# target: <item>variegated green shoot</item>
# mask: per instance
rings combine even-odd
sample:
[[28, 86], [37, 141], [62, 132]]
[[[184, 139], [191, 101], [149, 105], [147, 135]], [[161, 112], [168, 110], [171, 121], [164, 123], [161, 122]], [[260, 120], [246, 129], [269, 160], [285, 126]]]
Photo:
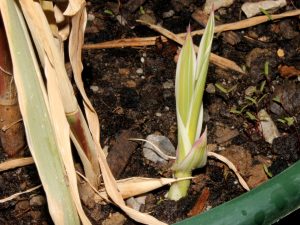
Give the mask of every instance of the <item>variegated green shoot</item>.
[[[212, 42], [214, 31], [214, 14], [212, 11], [198, 50], [197, 58], [196, 56], [190, 30], [188, 33], [180, 54], [177, 65], [176, 72], [175, 90], [178, 131], [178, 139], [177, 154], [175, 163], [173, 166], [174, 175], [176, 178], [189, 177], [194, 169], [202, 167], [206, 164], [207, 156], [206, 148], [207, 144], [207, 135], [206, 128], [200, 137], [203, 121], [203, 104], [202, 102], [208, 68]], [[177, 200], [185, 196], [186, 196], [190, 182], [189, 180], [186, 180], [173, 183], [168, 193], [168, 199]]]

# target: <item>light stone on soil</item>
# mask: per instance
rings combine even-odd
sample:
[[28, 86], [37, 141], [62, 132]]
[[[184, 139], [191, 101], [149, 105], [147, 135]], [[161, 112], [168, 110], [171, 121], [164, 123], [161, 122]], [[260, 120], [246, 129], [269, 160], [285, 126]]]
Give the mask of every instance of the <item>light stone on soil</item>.
[[163, 83], [163, 88], [165, 89], [169, 89], [174, 88], [174, 84], [172, 80], [167, 80], [167, 81]]
[[93, 85], [89, 87], [91, 88], [90, 89], [95, 93], [99, 91], [99, 87], [94, 85]]
[[137, 74], [143, 74], [143, 69], [142, 68], [138, 68], [136, 71]]
[[[176, 152], [175, 148], [172, 144], [170, 140], [166, 137], [161, 135], [151, 134], [152, 135], [148, 135], [146, 139], [147, 140], [156, 145], [160, 150], [166, 154], [171, 156], [175, 156]], [[166, 163], [167, 161], [159, 156], [156, 152], [153, 151], [153, 147], [149, 143], [145, 143], [143, 147], [143, 154], [145, 158], [155, 163]]]

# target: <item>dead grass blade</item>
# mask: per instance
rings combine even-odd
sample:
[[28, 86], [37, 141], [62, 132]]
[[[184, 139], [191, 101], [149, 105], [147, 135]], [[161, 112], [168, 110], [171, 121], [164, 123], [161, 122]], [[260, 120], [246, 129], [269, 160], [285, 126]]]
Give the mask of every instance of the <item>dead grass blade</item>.
[[[75, 101], [70, 103], [66, 109], [64, 106], [66, 98], [62, 97], [62, 90], [67, 91], [68, 85], [69, 80], [63, 80], [68, 78], [63, 76], [66, 73], [61, 56], [59, 47], [55, 43], [50, 28], [43, 11], [39, 3], [30, 1], [26, 1], [21, 0], [20, 3], [31, 30], [36, 29], [34, 33], [38, 35], [37, 41], [43, 50], [45, 66], [45, 73], [47, 80], [47, 86], [49, 101], [49, 108], [50, 110], [52, 123], [54, 128], [57, 142], [66, 174], [65, 179], [67, 179], [69, 183], [69, 189], [72, 200], [76, 207], [78, 213], [83, 224], [89, 225], [91, 224], [89, 220], [86, 216], [82, 208], [77, 185], [77, 180], [70, 145], [70, 130], [68, 122], [64, 111], [69, 110], [77, 109], [77, 102], [73, 99], [75, 97], [73, 92], [73, 96], [67, 96], [67, 100]], [[61, 82], [66, 82], [65, 84], [67, 87], [62, 89]], [[62, 75], [58, 73], [62, 71]], [[62, 60], [62, 62], [58, 61]]]
[[[215, 33], [218, 33], [231, 30], [238, 30], [243, 29], [254, 26], [270, 21], [268, 16], [264, 15], [263, 16], [259, 16], [243, 20], [236, 22], [225, 24], [220, 25], [215, 27]], [[275, 20], [282, 19], [287, 17], [291, 17], [300, 15], [300, 10], [293, 10], [280, 14], [274, 14], [269, 16], [271, 16], [273, 21]], [[192, 32], [192, 35], [201, 35], [204, 33], [204, 29], [200, 30], [199, 30]], [[185, 35], [186, 34], [182, 33], [178, 36], [184, 37]]]
[[22, 15], [19, 8], [15, 1], [7, 0], [1, 0], [0, 7], [7, 34], [11, 54], [13, 63], [14, 77], [18, 93], [18, 97], [25, 127], [29, 147], [36, 164], [47, 198], [49, 211], [55, 223], [60, 224], [80, 224], [79, 218], [66, 181], [65, 172], [60, 153], [58, 150], [59, 146], [56, 139], [53, 126], [49, 113], [49, 106], [44, 86], [29, 35]]
[[4, 203], [8, 201], [10, 201], [14, 199], [23, 194], [29, 193], [33, 191], [38, 189], [38, 188], [42, 187], [42, 185], [38, 185], [38, 186], [31, 188], [25, 191], [16, 193], [6, 198], [2, 199], [0, 199], [0, 203]]
[[[236, 71], [240, 73], [244, 73], [244, 71], [234, 62], [230, 60], [217, 55], [213, 53], [211, 53], [210, 56], [210, 60], [213, 64], [217, 65], [222, 68], [226, 69], [230, 69]], [[184, 43], [184, 38], [181, 37], [177, 35], [166, 29], [156, 25], [147, 23], [143, 21], [137, 21], [148, 26], [152, 29], [160, 33], [170, 39], [176, 42], [181, 45], [185, 44]], [[194, 45], [195, 51], [196, 52], [198, 52], [198, 47]]]
[[[98, 49], [115, 48], [134, 47], [139, 47], [156, 45], [155, 44], [156, 39], [160, 38], [160, 36], [154, 36], [156, 37], [137, 38], [131, 38], [108, 41], [100, 43], [90, 44], [85, 44], [83, 47], [83, 49]], [[166, 42], [168, 39], [164, 37], [161, 37], [162, 41]]]
[[192, 179], [192, 177], [180, 178], [181, 179], [169, 178], [149, 178], [137, 177], [134, 177], [130, 178], [121, 180], [117, 180], [117, 185], [118, 189], [121, 193], [124, 199], [135, 196], [150, 192], [151, 191], [159, 188], [165, 185], [180, 181], [181, 180]]
[[[50, 109], [53, 120], [54, 127], [56, 131], [58, 143], [60, 146], [62, 157], [67, 174], [68, 179], [70, 184], [70, 191], [77, 209], [79, 215], [83, 224], [87, 225], [91, 224], [84, 212], [81, 203], [78, 190], [76, 174], [74, 166], [74, 163], [71, 150], [70, 139], [70, 133], [69, 125], [64, 112], [63, 104], [61, 98], [60, 93], [57, 82], [59, 82], [55, 78], [54, 71], [52, 71], [52, 74], [47, 76], [47, 82], [49, 101], [50, 105]], [[46, 60], [46, 64], [45, 68], [52, 69], [51, 65], [47, 66], [48, 60]]]
[[67, 8], [64, 12], [64, 15], [67, 16], [72, 16], [76, 14], [85, 3], [85, 0], [69, 0], [69, 3]]
[[34, 164], [34, 161], [32, 157], [28, 157], [24, 158], [20, 158], [16, 159], [8, 160], [2, 163], [0, 163], [0, 172], [12, 169], [19, 167], [21, 167], [29, 165]]
[[213, 157], [219, 160], [224, 163], [234, 172], [238, 179], [241, 185], [245, 190], [250, 191], [250, 189], [246, 182], [239, 173], [237, 169], [231, 161], [230, 161], [225, 157], [221, 155], [214, 152], [209, 152], [207, 154], [209, 157]]
[[[93, 140], [89, 137], [89, 132], [76, 99], [71, 83], [67, 75], [64, 63], [64, 58], [61, 49], [62, 44], [60, 42], [57, 46], [57, 40], [53, 36], [44, 13], [41, 9], [41, 6], [37, 3], [33, 3], [30, 1], [24, 1], [20, 1], [29, 27], [36, 40], [37, 49], [41, 49], [42, 57], [44, 61], [49, 60], [48, 67], [49, 65], [48, 71], [53, 71], [49, 74], [53, 74], [60, 82], [57, 82], [62, 99], [65, 113], [71, 126], [72, 131], [78, 140], [83, 150], [84, 150], [89, 161], [84, 163], [84, 165], [91, 163], [93, 167], [85, 166], [84, 168], [87, 175], [92, 175], [88, 177], [95, 186], [98, 182], [97, 178], [99, 177], [100, 171], [97, 159], [97, 155], [94, 147]], [[39, 14], [29, 11], [39, 10]], [[86, 171], [92, 167], [93, 171]], [[43, 22], [43, 26], [41, 22]]]
[[118, 190], [116, 181], [113, 176], [107, 163], [106, 158], [102, 149], [99, 143], [99, 133], [100, 129], [99, 125], [98, 118], [85, 93], [81, 76], [82, 69], [81, 56], [81, 48], [83, 44], [83, 37], [86, 21], [86, 12], [83, 7], [74, 17], [72, 21], [72, 30], [70, 36], [70, 53], [69, 51], [72, 66], [74, 73], [76, 82], [84, 99], [84, 102], [86, 111], [86, 115], [95, 144], [98, 154], [98, 158], [107, 194], [116, 205], [117, 205], [126, 213], [132, 218], [137, 221], [146, 224], [165, 224], [151, 216], [141, 213], [130, 208], [126, 206], [121, 194]]
[[[138, 47], [155, 45], [156, 40], [160, 37], [163, 42], [165, 42], [169, 39], [159, 36], [152, 36], [154, 37], [138, 38], [131, 38], [108, 41], [100, 43], [90, 44], [86, 44], [82, 47], [85, 49], [94, 49], [113, 48], [134, 47]], [[255, 26], [262, 23], [269, 21], [268, 16], [262, 15], [264, 16], [259, 16], [243, 20], [237, 22], [220, 25], [215, 27], [215, 33], [217, 33], [232, 30], [237, 30]], [[275, 20], [282, 19], [288, 17], [296, 16], [300, 15], [300, 10], [293, 10], [281, 14], [277, 14], [271, 15], [272, 19]], [[192, 35], [203, 35], [204, 29], [192, 31]], [[181, 33], [176, 35], [183, 38], [186, 36], [186, 33]]]
[[99, 142], [100, 133], [99, 122], [98, 117], [90, 101], [87, 96], [85, 91], [84, 86], [82, 79], [82, 73], [83, 67], [81, 58], [82, 54], [82, 48], [84, 40], [84, 33], [86, 25], [87, 17], [86, 9], [85, 9], [84, 4], [81, 9], [73, 16], [71, 21], [72, 27], [69, 39], [69, 56], [73, 71], [74, 79], [82, 97], [83, 97], [85, 110], [86, 114], [88, 115], [87, 118], [90, 130], [94, 133], [96, 138], [94, 141]]

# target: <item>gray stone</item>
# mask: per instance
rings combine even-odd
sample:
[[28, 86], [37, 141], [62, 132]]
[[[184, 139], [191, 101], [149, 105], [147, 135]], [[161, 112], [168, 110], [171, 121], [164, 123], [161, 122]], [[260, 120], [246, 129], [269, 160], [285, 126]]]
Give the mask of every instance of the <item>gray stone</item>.
[[[176, 155], [176, 151], [175, 148], [171, 142], [167, 137], [161, 135], [151, 134], [152, 135], [148, 135], [146, 139], [147, 140], [155, 145], [165, 154], [170, 156], [174, 156]], [[144, 157], [151, 161], [155, 163], [165, 163], [167, 162], [166, 159], [165, 159], [155, 152], [154, 147], [150, 144], [146, 142], [143, 147], [143, 153]]]
[[270, 0], [268, 1], [251, 2], [247, 2], [243, 4], [241, 8], [242, 10], [248, 18], [252, 17], [260, 13], [261, 13], [261, 8], [270, 12], [270, 11], [273, 12], [280, 8], [285, 6], [287, 4], [286, 1], [287, 0]]

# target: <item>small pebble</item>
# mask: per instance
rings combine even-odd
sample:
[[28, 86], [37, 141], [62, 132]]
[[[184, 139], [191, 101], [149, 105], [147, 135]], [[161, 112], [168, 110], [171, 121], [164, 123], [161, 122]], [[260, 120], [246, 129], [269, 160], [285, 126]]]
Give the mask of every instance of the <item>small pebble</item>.
[[30, 200], [30, 206], [40, 206], [45, 205], [46, 201], [45, 197], [41, 195], [35, 195], [37, 196], [33, 196]]
[[163, 13], [162, 16], [164, 18], [168, 18], [172, 17], [175, 13], [174, 10], [170, 10], [168, 11]]
[[256, 91], [256, 87], [254, 86], [249, 86], [245, 91], [245, 95], [247, 96], [251, 96], [249, 97], [253, 96], [253, 95]]
[[136, 71], [137, 74], [143, 74], [143, 69], [142, 68], [138, 68]]
[[158, 117], [161, 117], [163, 115], [159, 112], [158, 112], [154, 114]]
[[209, 205], [206, 207], [206, 211], [210, 210], [212, 207], [213, 206]]
[[218, 146], [217, 150], [218, 148], [218, 152], [219, 151], [225, 150], [225, 147], [221, 146]]
[[285, 53], [283, 49], [279, 48], [277, 51], [277, 53], [278, 57], [283, 58], [285, 55]]
[[163, 88], [165, 89], [169, 89], [174, 88], [174, 84], [172, 80], [169, 80], [163, 83]]
[[144, 57], [140, 57], [142, 58], [140, 59], [143, 64], [145, 61]]
[[145, 203], [146, 196], [141, 196], [136, 198], [132, 197], [126, 200], [126, 204], [130, 207], [136, 210], [137, 211], [139, 211], [141, 207], [142, 204], [146, 204]]
[[216, 92], [216, 89], [214, 84], [210, 83], [209, 83], [206, 88], [206, 92], [212, 94]]
[[95, 93], [99, 91], [99, 87], [94, 85], [93, 85], [89, 87], [91, 88], [90, 89]]
[[88, 14], [87, 17], [88, 22], [89, 21], [93, 21], [95, 19], [95, 15], [92, 14]]

